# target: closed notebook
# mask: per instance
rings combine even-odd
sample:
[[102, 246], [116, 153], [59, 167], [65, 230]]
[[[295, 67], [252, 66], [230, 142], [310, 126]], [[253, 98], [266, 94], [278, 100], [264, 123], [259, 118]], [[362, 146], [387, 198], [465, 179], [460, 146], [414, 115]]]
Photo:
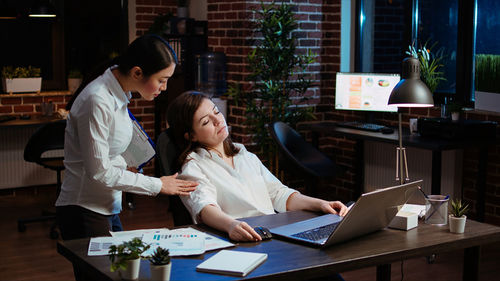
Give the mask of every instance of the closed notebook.
[[221, 250], [216, 254], [205, 261], [198, 265], [196, 269], [197, 271], [213, 273], [233, 275], [242, 277], [246, 275], [261, 264], [266, 260], [268, 255], [263, 253], [244, 252], [240, 251], [226, 250]]

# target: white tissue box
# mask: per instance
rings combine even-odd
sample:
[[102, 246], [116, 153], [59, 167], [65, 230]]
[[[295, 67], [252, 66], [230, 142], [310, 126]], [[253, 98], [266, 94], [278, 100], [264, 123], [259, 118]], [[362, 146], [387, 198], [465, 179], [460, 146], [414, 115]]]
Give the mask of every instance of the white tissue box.
[[404, 230], [408, 230], [417, 227], [418, 223], [418, 214], [404, 211], [399, 211], [389, 225], [390, 228], [392, 228]]

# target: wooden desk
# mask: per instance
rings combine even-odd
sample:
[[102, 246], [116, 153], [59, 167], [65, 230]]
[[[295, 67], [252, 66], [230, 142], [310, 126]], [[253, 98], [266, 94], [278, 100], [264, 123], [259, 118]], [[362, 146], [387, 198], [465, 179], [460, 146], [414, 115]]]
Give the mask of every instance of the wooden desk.
[[0, 127], [4, 127], [8, 128], [9, 127], [30, 126], [38, 126], [44, 124], [61, 120], [61, 118], [55, 116], [50, 116], [32, 115], [30, 119], [21, 119], [18, 117], [14, 120], [4, 121], [6, 122], [0, 122]]
[[[441, 181], [442, 151], [449, 150], [471, 148], [478, 148], [477, 198], [476, 213], [478, 221], [484, 221], [486, 182], [486, 169], [488, 158], [487, 150], [489, 145], [494, 144], [495, 140], [476, 139], [466, 140], [452, 140], [422, 137], [418, 135], [410, 135], [408, 130], [403, 130], [403, 146], [432, 150], [431, 194], [441, 194]], [[319, 134], [324, 133], [324, 134], [356, 140], [356, 176], [357, 181], [356, 186], [355, 197], [359, 196], [363, 193], [364, 173], [364, 141], [368, 141], [388, 143], [398, 145], [399, 143], [397, 129], [391, 134], [383, 134], [379, 132], [372, 132], [347, 128], [337, 127], [334, 122], [323, 122], [307, 125], [312, 132], [312, 140], [314, 145], [318, 147]]]
[[[323, 249], [319, 249], [274, 238], [270, 240], [256, 243], [241, 243], [232, 250], [268, 253], [268, 260], [249, 274], [245, 279], [258, 280], [305, 280], [310, 278], [325, 277], [337, 272], [341, 272], [366, 267], [377, 266], [377, 280], [390, 280], [390, 263], [405, 259], [434, 254], [461, 249], [465, 250], [464, 259], [463, 280], [478, 280], [478, 274], [480, 246], [500, 241], [500, 227], [468, 220], [464, 234], [454, 234], [450, 233], [447, 226], [436, 226], [421, 224], [417, 228], [407, 231], [386, 229], [343, 243]], [[120, 280], [118, 274], [109, 272], [110, 263], [107, 256], [93, 257], [87, 256], [89, 238], [76, 240], [58, 242], [57, 247], [59, 253], [86, 272], [90, 280]], [[196, 272], [195, 268], [199, 264], [216, 253], [212, 251], [203, 255], [187, 258], [172, 258], [171, 280], [237, 280], [237, 277]], [[273, 215], [248, 218], [243, 219], [253, 226], [260, 225], [270, 227], [278, 226], [316, 216], [314, 213], [298, 211]], [[150, 276], [148, 261], [142, 260], [139, 280], [149, 280]], [[212, 233], [221, 234], [201, 225], [196, 228]]]

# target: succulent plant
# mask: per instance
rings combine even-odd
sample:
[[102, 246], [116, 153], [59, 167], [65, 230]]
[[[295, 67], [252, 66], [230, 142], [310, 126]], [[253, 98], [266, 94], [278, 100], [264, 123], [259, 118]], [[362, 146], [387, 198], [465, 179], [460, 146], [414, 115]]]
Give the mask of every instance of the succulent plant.
[[161, 247], [158, 247], [150, 257], [149, 260], [153, 265], [166, 265], [170, 263], [170, 259], [169, 250]]
[[463, 216], [464, 215], [468, 212], [469, 206], [468, 204], [463, 204], [461, 200], [460, 199], [456, 199], [451, 201], [450, 214], [453, 216], [458, 218]]

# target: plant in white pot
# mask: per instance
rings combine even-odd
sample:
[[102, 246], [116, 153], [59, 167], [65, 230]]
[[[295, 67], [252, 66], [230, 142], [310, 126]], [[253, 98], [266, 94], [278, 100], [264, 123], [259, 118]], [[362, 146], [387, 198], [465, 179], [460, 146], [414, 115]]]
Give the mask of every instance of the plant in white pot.
[[80, 70], [78, 69], [71, 69], [68, 74], [68, 81], [67, 79], [68, 86], [68, 90], [72, 93], [74, 93], [78, 88], [82, 82], [83, 76]]
[[455, 233], [463, 233], [465, 228], [466, 220], [466, 213], [468, 212], [469, 206], [468, 204], [464, 204], [460, 199], [456, 199], [451, 201], [450, 207], [449, 224], [450, 232]]
[[461, 113], [463, 109], [463, 105], [459, 102], [455, 101], [450, 101], [446, 106], [449, 113], [450, 111], [451, 115], [452, 121], [458, 121], [460, 118], [460, 113]]
[[137, 280], [139, 276], [139, 272], [141, 256], [142, 253], [150, 248], [150, 245], [143, 243], [141, 239], [137, 238], [133, 238], [132, 240], [124, 242], [119, 245], [114, 245], [110, 246], [109, 251], [109, 258], [111, 262], [110, 270], [113, 272], [119, 269], [119, 273], [122, 279], [127, 280]]
[[154, 252], [149, 259], [150, 262], [151, 280], [156, 281], [170, 281], [171, 263], [171, 259], [169, 254], [169, 250], [161, 247], [158, 247]]
[[30, 66], [26, 67], [17, 67], [7, 66], [2, 68], [3, 91], [8, 93], [23, 92], [40, 92], [42, 80], [41, 76], [41, 72], [40, 68]]

